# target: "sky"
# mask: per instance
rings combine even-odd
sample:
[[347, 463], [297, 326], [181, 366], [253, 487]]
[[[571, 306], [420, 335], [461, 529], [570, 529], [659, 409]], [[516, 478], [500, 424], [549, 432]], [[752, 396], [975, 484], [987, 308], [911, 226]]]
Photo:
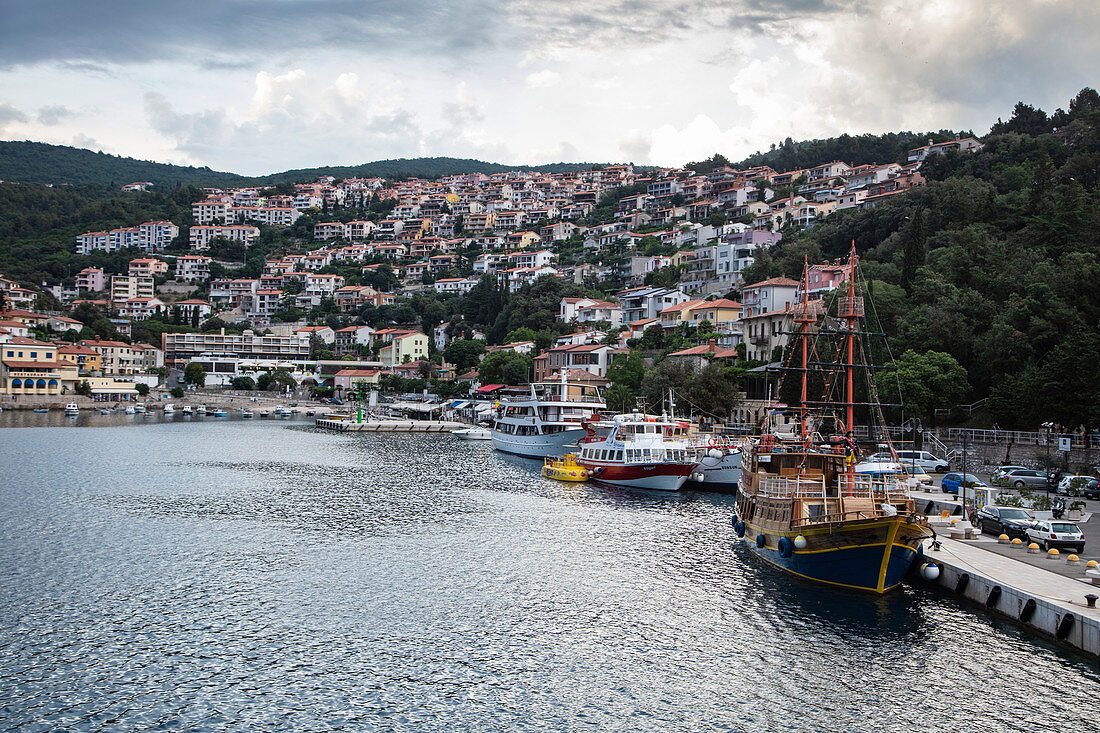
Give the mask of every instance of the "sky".
[[1083, 87], [1100, 85], [1100, 5], [1091, 0], [645, 0], [148, 0], [0, 0], [0, 139], [39, 141], [254, 175], [301, 167], [354, 164], [395, 157], [459, 156], [513, 164], [570, 161], [679, 165], [719, 152], [734, 160], [782, 140], [904, 130], [972, 129], [980, 135], [1021, 100], [1053, 112]]

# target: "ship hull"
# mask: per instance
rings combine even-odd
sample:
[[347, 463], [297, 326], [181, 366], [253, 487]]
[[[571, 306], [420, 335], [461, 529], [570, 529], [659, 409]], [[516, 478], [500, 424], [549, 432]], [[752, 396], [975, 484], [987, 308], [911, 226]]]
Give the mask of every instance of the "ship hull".
[[586, 435], [586, 431], [582, 429], [569, 430], [545, 435], [516, 436], [493, 429], [492, 434], [493, 447], [504, 452], [525, 457], [536, 458], [558, 457], [575, 450], [575, 445]]
[[608, 464], [577, 461], [587, 469], [591, 480], [601, 483], [624, 487], [665, 491], [676, 491], [683, 487], [693, 470], [694, 464]]
[[[812, 582], [874, 593], [885, 593], [894, 589], [901, 583], [921, 551], [921, 543], [930, 536], [929, 530], [902, 517], [890, 517], [873, 520], [863, 520], [786, 532], [778, 532], [749, 525], [745, 526], [745, 544], [757, 556], [778, 568]], [[806, 539], [806, 548], [780, 547], [781, 537], [792, 543], [799, 534]], [[765, 543], [760, 547], [758, 539], [762, 534]]]
[[703, 456], [693, 474], [685, 484], [683, 488], [701, 491], [710, 491], [726, 493], [737, 493], [742, 473], [740, 453], [730, 453], [718, 458]]

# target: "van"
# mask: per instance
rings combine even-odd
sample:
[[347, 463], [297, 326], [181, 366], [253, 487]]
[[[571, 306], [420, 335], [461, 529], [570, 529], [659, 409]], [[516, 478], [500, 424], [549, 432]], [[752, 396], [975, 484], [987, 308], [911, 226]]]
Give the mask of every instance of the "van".
[[[915, 465], [930, 473], [943, 473], [949, 470], [949, 465], [947, 461], [937, 457], [927, 451], [905, 450], [897, 450], [898, 461], [904, 464]], [[874, 453], [867, 461], [886, 461], [891, 460], [890, 453]]]

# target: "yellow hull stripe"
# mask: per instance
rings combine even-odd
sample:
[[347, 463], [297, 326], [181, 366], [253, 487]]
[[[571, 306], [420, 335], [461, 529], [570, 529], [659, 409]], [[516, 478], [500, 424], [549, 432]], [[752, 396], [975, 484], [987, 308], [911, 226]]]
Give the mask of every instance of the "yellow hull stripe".
[[890, 591], [897, 587], [900, 583], [887, 587], [874, 588], [834, 582], [812, 577], [792, 570], [772, 561], [760, 553], [753, 553], [758, 557], [777, 568], [788, 573], [802, 578], [814, 583], [824, 584], [856, 590], [882, 594]]

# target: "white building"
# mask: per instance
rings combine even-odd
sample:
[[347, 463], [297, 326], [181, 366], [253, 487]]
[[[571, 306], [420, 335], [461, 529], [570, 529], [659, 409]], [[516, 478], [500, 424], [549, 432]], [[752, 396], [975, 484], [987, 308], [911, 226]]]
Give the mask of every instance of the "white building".
[[257, 227], [246, 225], [198, 225], [190, 227], [190, 247], [194, 250], [208, 249], [213, 238], [222, 238], [249, 246], [258, 238], [260, 232]]

